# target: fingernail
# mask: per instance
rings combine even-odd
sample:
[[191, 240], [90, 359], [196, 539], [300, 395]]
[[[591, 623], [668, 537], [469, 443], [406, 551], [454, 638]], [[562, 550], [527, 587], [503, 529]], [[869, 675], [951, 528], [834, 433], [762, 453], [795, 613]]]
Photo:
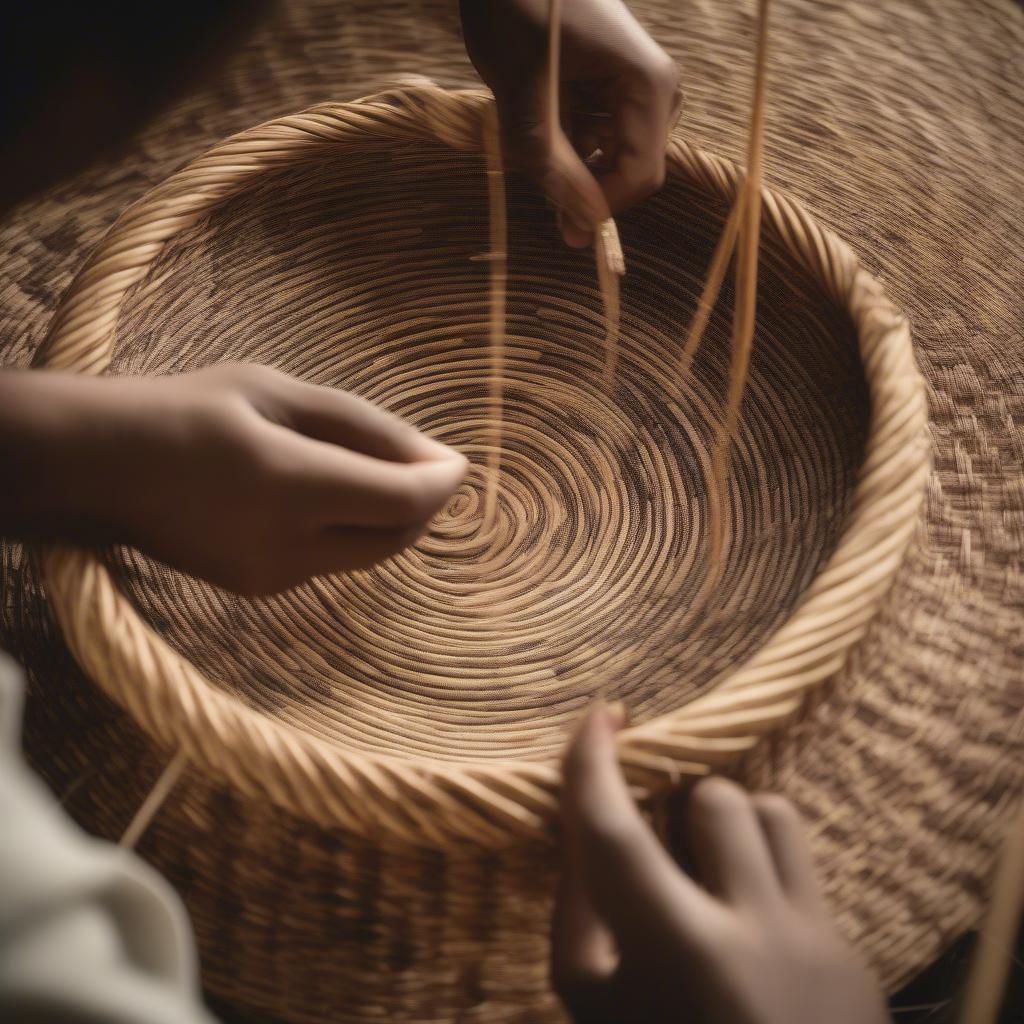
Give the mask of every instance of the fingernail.
[[614, 701], [606, 705], [606, 710], [609, 717], [616, 729], [620, 729], [624, 727], [628, 720], [628, 711], [625, 705], [622, 701]]
[[443, 460], [458, 458], [466, 458], [458, 450], [452, 447], [428, 437], [424, 436], [424, 442], [423, 447], [427, 457], [432, 459]]
[[611, 702], [601, 702], [601, 707], [613, 729], [618, 730], [624, 727], [628, 719], [628, 713], [626, 707], [622, 701], [615, 701]]
[[468, 460], [459, 453], [452, 451], [444, 458], [425, 460], [417, 464], [418, 471], [438, 487], [449, 491], [454, 489], [463, 479], [468, 469]]

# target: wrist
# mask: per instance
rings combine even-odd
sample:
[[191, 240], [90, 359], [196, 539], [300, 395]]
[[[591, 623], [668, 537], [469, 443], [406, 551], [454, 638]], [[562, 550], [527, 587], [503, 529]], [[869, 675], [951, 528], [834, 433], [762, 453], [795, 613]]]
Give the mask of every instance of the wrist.
[[9, 484], [9, 495], [0, 508], [0, 535], [37, 540], [69, 539], [90, 544], [130, 540], [129, 510], [125, 501], [124, 448], [138, 438], [134, 412], [114, 380], [48, 371], [0, 371], [0, 473]]

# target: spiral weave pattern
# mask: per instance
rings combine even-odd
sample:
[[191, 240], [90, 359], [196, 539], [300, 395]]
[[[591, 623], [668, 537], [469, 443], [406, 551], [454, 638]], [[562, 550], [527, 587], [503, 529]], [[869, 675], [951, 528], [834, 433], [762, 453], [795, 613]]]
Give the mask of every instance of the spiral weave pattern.
[[592, 259], [561, 250], [537, 195], [516, 182], [509, 189], [509, 271], [500, 487], [492, 521], [483, 516], [483, 474], [490, 452], [486, 193], [480, 141], [487, 97], [422, 87], [305, 111], [230, 138], [161, 185], [122, 216], [72, 285], [53, 323], [41, 361], [82, 372], [169, 372], [224, 358], [247, 358], [358, 392], [467, 453], [475, 469], [418, 546], [372, 571], [318, 581], [267, 601], [241, 601], [171, 572], [128, 550], [103, 557], [62, 548], [45, 553], [48, 587], [70, 647], [86, 669], [157, 741], [250, 794], [265, 795], [311, 821], [427, 844], [499, 846], [544, 835], [556, 802], [558, 753], [575, 718], [597, 694], [626, 701], [634, 722], [620, 737], [620, 757], [634, 785], [647, 788], [726, 765], [796, 713], [805, 694], [834, 674], [871, 619], [915, 528], [927, 466], [924, 396], [905, 324], [847, 247], [792, 202], [765, 189], [762, 298], [752, 371], [725, 513], [731, 539], [720, 583], [704, 594], [710, 452], [725, 383], [727, 316], [713, 315], [705, 348], [687, 376], [679, 373], [679, 355], [704, 268], [737, 185], [736, 168], [672, 139], [666, 192], [621, 225], [629, 270], [623, 281], [619, 362], [613, 388], [603, 374], [605, 328]]

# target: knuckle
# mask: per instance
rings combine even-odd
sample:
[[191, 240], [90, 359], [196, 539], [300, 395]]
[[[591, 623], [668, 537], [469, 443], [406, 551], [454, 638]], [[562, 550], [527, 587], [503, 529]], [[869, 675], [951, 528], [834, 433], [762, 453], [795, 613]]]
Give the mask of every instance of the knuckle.
[[231, 362], [219, 367], [222, 381], [225, 387], [246, 397], [260, 395], [277, 382], [283, 374], [273, 368], [262, 364], [247, 362]]
[[651, 88], [660, 94], [669, 97], [674, 97], [679, 91], [680, 76], [678, 64], [661, 49], [644, 67], [644, 77]]
[[261, 440], [256, 419], [250, 409], [240, 402], [235, 404], [225, 404], [208, 412], [211, 429], [220, 439], [225, 455], [235, 461], [235, 465], [254, 466], [258, 470], [265, 472], [269, 471], [272, 460], [270, 450]]

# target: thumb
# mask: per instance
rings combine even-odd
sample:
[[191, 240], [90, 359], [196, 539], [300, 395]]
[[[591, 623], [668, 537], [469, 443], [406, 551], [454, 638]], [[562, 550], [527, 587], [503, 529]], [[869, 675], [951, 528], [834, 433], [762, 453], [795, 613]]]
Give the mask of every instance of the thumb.
[[447, 458], [404, 463], [382, 460], [322, 441], [309, 438], [271, 423], [267, 447], [274, 447], [273, 460], [289, 483], [289, 495], [296, 507], [306, 507], [312, 519], [324, 527], [357, 526], [378, 529], [402, 529], [423, 524], [433, 516], [462, 482], [468, 467], [466, 457], [454, 452]]
[[613, 935], [592, 905], [578, 855], [565, 843], [563, 850], [563, 865], [551, 925], [551, 974], [554, 987], [578, 1021], [597, 1019], [594, 1007], [608, 1000], [611, 980], [620, 960]]
[[606, 924], [598, 915], [591, 902], [583, 869], [578, 835], [568, 835], [568, 825], [562, 846], [562, 870], [551, 925], [551, 974], [554, 988], [577, 1022], [599, 1020], [603, 1015], [599, 1008], [607, 1008], [611, 995], [611, 982], [619, 961], [614, 937]]
[[707, 925], [721, 912], [712, 898], [682, 873], [637, 809], [617, 761], [614, 722], [606, 708], [598, 707], [584, 720], [565, 758], [562, 814], [568, 852], [585, 884], [592, 906], [610, 928], [623, 955], [646, 961], [697, 953]]
[[559, 212], [559, 224], [566, 242], [572, 247], [581, 248], [592, 244], [594, 235], [600, 224], [611, 215], [604, 192], [597, 180], [583, 162], [564, 133], [559, 128], [548, 156], [547, 169], [540, 185]]
[[584, 247], [592, 241], [594, 231], [601, 222], [610, 216], [610, 209], [601, 186], [579, 156], [560, 126], [549, 139], [542, 89], [516, 92], [514, 100], [498, 100], [498, 112], [501, 125], [505, 160], [508, 165], [524, 172], [538, 185], [559, 212], [560, 225], [567, 243], [575, 247]]

